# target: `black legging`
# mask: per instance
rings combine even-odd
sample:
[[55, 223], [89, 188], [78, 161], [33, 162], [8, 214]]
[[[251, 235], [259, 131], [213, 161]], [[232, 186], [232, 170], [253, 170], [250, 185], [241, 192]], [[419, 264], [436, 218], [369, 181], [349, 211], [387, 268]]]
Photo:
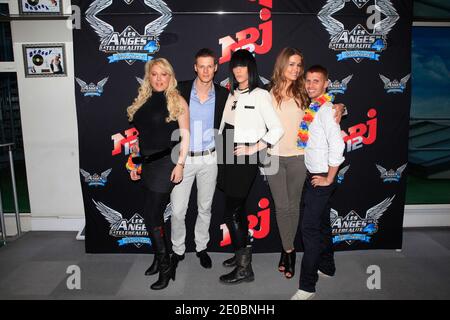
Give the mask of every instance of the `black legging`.
[[164, 226], [164, 212], [167, 205], [170, 197], [170, 193], [163, 193], [147, 190], [146, 192], [146, 196], [144, 210], [144, 222], [146, 226], [147, 230], [151, 230], [156, 227]]

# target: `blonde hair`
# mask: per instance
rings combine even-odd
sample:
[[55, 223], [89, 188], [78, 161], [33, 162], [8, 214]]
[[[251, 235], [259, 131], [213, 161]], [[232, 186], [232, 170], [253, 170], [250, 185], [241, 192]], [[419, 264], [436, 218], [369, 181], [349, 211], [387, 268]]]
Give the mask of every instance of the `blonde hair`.
[[153, 66], [157, 65], [170, 75], [169, 87], [165, 90], [165, 94], [167, 101], [167, 108], [169, 112], [169, 116], [166, 118], [166, 122], [176, 121], [183, 112], [183, 108], [180, 102], [181, 97], [177, 88], [177, 82], [173, 68], [166, 58], [158, 58], [153, 60], [148, 61], [145, 66], [145, 75], [144, 80], [138, 90], [138, 96], [135, 98], [133, 104], [127, 108], [128, 121], [129, 119], [130, 123], [133, 119], [135, 114], [152, 95], [152, 88], [149, 79], [150, 71]]
[[294, 100], [299, 108], [305, 109], [309, 102], [309, 99], [305, 88], [304, 71], [304, 59], [302, 54], [297, 48], [285, 47], [277, 56], [271, 81], [271, 89], [279, 108], [283, 99], [282, 95], [282, 91], [287, 84], [284, 74], [289, 62], [289, 58], [294, 55], [300, 56], [301, 60], [301, 69], [298, 77], [296, 81], [292, 82], [286, 90], [286, 94], [293, 96]]

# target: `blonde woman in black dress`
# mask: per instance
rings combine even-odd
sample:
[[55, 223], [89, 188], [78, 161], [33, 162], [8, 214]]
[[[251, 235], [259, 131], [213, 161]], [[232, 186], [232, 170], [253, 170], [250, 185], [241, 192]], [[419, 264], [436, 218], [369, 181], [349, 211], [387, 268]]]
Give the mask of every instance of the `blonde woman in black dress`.
[[[147, 275], [159, 273], [158, 281], [151, 285], [151, 289], [158, 290], [166, 287], [171, 279], [175, 280], [176, 263], [170, 259], [170, 253], [171, 244], [164, 229], [163, 215], [173, 187], [182, 180], [184, 164], [189, 146], [189, 113], [186, 101], [181, 96], [176, 88], [177, 82], [173, 69], [169, 62], [163, 58], [158, 58], [147, 62], [145, 69], [145, 77], [138, 94], [131, 106], [127, 108], [128, 120], [133, 123], [139, 133], [139, 151], [142, 156], [142, 176], [146, 191], [146, 199], [144, 207], [144, 221], [151, 240], [155, 255], [154, 262], [146, 272]], [[181, 142], [179, 152], [174, 148], [178, 141], [172, 141], [172, 135], [176, 129], [180, 129]], [[136, 170], [131, 170], [130, 174], [131, 180], [139, 180], [141, 177]]]

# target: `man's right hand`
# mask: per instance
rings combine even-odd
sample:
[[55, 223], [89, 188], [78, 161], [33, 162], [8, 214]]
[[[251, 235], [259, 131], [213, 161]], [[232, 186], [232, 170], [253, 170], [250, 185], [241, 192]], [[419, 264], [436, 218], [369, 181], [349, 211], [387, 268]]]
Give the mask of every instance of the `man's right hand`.
[[130, 176], [131, 180], [136, 181], [141, 179], [141, 177], [137, 172], [136, 170], [132, 170], [131, 172], [130, 170]]

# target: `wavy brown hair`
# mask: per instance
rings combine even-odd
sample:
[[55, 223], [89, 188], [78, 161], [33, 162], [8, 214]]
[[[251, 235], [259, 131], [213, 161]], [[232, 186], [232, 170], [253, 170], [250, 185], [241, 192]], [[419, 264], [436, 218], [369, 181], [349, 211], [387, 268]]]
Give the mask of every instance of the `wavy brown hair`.
[[148, 61], [145, 66], [145, 75], [144, 80], [139, 88], [137, 97], [135, 98], [133, 104], [127, 108], [128, 121], [129, 119], [130, 123], [133, 119], [135, 114], [152, 95], [152, 88], [149, 79], [150, 71], [153, 66], [157, 65], [171, 76], [168, 88], [165, 91], [165, 95], [167, 99], [167, 108], [169, 112], [169, 116], [166, 118], [166, 122], [176, 121], [183, 112], [183, 108], [180, 103], [180, 99], [181, 97], [177, 88], [177, 82], [173, 68], [166, 58], [158, 58], [153, 60]]
[[309, 99], [305, 88], [304, 71], [304, 58], [302, 53], [298, 49], [290, 47], [285, 47], [277, 56], [271, 81], [270, 87], [277, 103], [277, 107], [281, 107], [281, 103], [283, 99], [282, 93], [287, 85], [287, 81], [284, 75], [284, 73], [289, 63], [289, 58], [294, 55], [300, 56], [301, 60], [301, 69], [298, 77], [296, 81], [292, 82], [286, 90], [286, 94], [293, 97], [298, 107], [304, 110], [309, 103]]

